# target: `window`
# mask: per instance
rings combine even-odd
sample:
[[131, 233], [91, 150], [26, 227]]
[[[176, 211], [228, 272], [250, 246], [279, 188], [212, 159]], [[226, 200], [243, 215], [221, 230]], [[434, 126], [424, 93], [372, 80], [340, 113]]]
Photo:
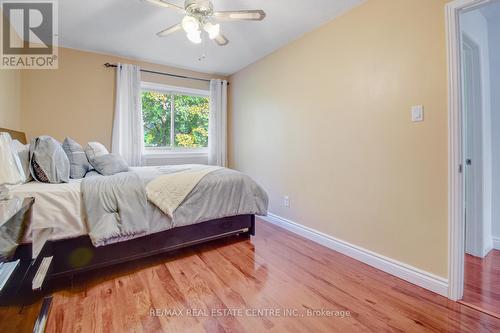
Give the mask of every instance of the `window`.
[[187, 89], [143, 83], [142, 100], [142, 109], [144, 128], [144, 143], [146, 150], [153, 150], [157, 149], [170, 150], [206, 150], [208, 145], [209, 101], [209, 91]]

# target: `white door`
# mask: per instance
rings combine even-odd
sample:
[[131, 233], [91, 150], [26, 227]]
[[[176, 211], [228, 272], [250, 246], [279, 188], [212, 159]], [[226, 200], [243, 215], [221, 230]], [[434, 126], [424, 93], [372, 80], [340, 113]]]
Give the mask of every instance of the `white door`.
[[465, 140], [464, 145], [465, 149], [464, 154], [465, 189], [466, 249], [466, 253], [476, 256], [482, 256], [482, 232], [483, 214], [482, 207], [483, 193], [482, 189], [483, 185], [482, 170], [482, 103], [481, 84], [480, 61], [479, 47], [475, 43], [465, 36], [463, 36], [463, 75], [464, 83], [463, 87], [464, 109], [464, 126]]

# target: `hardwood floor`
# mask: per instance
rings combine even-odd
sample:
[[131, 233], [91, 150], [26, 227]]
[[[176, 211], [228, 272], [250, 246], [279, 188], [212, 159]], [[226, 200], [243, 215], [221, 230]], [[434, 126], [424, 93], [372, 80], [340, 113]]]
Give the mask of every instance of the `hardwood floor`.
[[465, 274], [464, 297], [462, 302], [478, 308], [495, 315], [500, 318], [500, 250], [493, 250], [484, 259], [467, 255], [465, 261]]
[[[269, 224], [257, 222], [257, 236], [251, 239], [218, 241], [168, 256], [161, 256], [94, 272], [78, 278], [71, 287], [69, 281], [60, 281], [59, 290], [54, 291], [53, 305], [47, 325], [47, 332], [292, 332], [500, 332], [500, 320], [427, 291]], [[15, 321], [29, 322], [33, 314], [27, 310], [23, 316], [12, 309], [0, 309], [0, 332], [22, 332], [27, 328]]]

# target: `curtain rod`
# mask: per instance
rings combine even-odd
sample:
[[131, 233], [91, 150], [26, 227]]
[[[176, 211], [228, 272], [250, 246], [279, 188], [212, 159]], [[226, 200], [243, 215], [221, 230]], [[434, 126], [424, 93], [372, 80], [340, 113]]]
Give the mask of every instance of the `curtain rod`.
[[[194, 77], [187, 76], [174, 74], [163, 72], [156, 71], [144, 69], [141, 69], [141, 72], [147, 73], [160, 75], [169, 76], [182, 79], [196, 80], [197, 81], [208, 82], [212, 81], [209, 79], [205, 79]], [[115, 68], [119, 67], [116, 64], [106, 63], [103, 65], [108, 68]]]

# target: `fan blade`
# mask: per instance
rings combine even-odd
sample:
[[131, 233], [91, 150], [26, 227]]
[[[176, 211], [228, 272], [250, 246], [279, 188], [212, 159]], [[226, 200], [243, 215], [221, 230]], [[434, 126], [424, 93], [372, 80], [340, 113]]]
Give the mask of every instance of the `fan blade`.
[[163, 0], [144, 0], [147, 1], [158, 6], [166, 8], [173, 8], [184, 12], [184, 8], [183, 8], [179, 6]]
[[220, 34], [214, 39], [216, 43], [220, 46], [225, 46], [230, 43], [229, 42], [229, 41], [224, 35]]
[[243, 10], [241, 11], [229, 11], [215, 12], [214, 15], [215, 18], [221, 20], [244, 20], [261, 21], [266, 17], [266, 13], [262, 10]]
[[157, 36], [162, 37], [164, 37], [178, 31], [182, 29], [182, 26], [179, 22], [179, 24], [174, 25], [164, 30], [157, 33]]

